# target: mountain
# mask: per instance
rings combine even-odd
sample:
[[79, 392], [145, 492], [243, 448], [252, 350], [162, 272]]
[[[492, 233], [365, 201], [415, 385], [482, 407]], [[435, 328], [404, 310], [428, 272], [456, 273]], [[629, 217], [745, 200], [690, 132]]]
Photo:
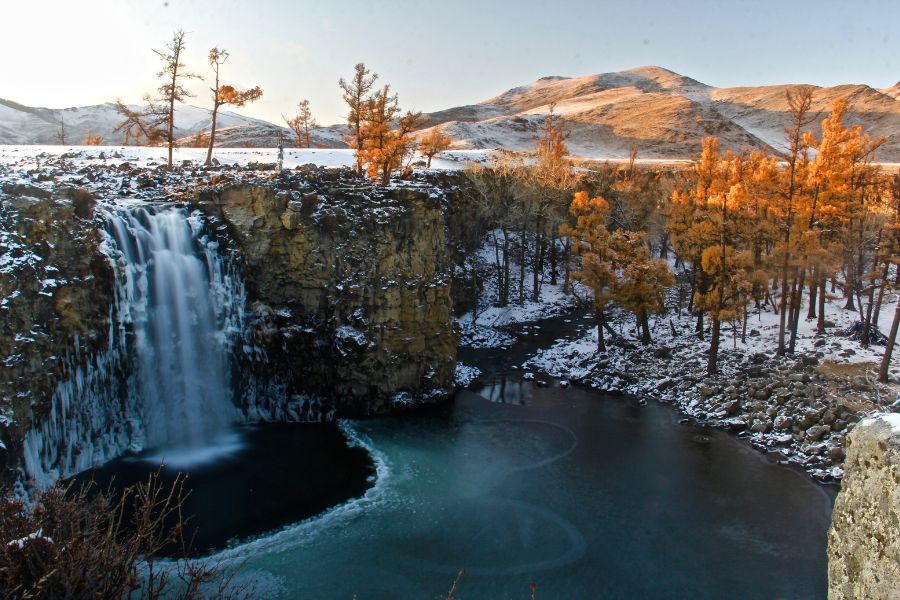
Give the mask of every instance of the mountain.
[[[717, 88], [660, 67], [646, 66], [623, 71], [572, 77], [550, 76], [512, 89], [476, 104], [454, 107], [424, 115], [430, 127], [438, 127], [452, 136], [454, 149], [530, 149], [552, 103], [555, 112], [563, 117], [570, 135], [567, 144], [574, 155], [589, 158], [624, 158], [636, 147], [640, 158], [683, 159], [698, 155], [702, 137], [717, 135], [723, 148], [784, 150], [784, 129], [788, 123], [788, 107], [785, 94], [800, 84], [747, 87]], [[121, 135], [111, 132], [120, 120], [112, 104], [64, 109], [33, 108], [0, 99], [0, 144], [54, 144], [61, 119], [65, 120], [67, 143], [79, 143], [89, 129], [108, 143], [120, 143]], [[813, 111], [821, 113], [812, 128], [818, 135], [821, 122], [835, 98], [848, 97], [852, 103], [847, 122], [861, 125], [874, 136], [885, 135], [886, 141], [876, 156], [882, 162], [900, 162], [900, 83], [880, 91], [866, 85], [852, 84], [815, 88]], [[294, 140], [293, 134], [283, 126], [225, 111], [219, 113], [217, 144], [226, 147], [274, 147], [282, 136], [289, 146]], [[192, 106], [179, 106], [176, 113], [177, 135], [185, 146], [195, 143], [195, 134], [209, 130], [210, 110]], [[315, 129], [312, 146], [335, 148], [347, 147], [340, 137], [347, 127], [338, 125]]]
[[[64, 123], [66, 143], [77, 145], [83, 140], [87, 132], [102, 136], [107, 144], [122, 143], [122, 134], [113, 131], [122, 119], [112, 103], [62, 109], [55, 109], [28, 107], [9, 100], [0, 99], [0, 144], [57, 144], [60, 123]], [[287, 128], [259, 119], [248, 117], [229, 111], [220, 110], [217, 117], [217, 145], [224, 147], [275, 147], [280, 134], [287, 140], [293, 140], [294, 134]], [[200, 132], [208, 132], [211, 120], [211, 110], [189, 105], [179, 105], [175, 113], [175, 134], [181, 143], [189, 144], [193, 136]], [[333, 148], [346, 146], [340, 139], [343, 128], [339, 126], [318, 128], [312, 132], [312, 145]]]
[[[619, 72], [596, 74], [577, 77], [546, 77], [475, 104], [451, 108], [426, 115], [432, 127], [437, 126], [453, 137], [455, 148], [492, 148], [525, 149], [531, 147], [551, 103], [555, 103], [554, 111], [564, 118], [570, 135], [568, 145], [573, 154], [584, 157], [627, 157], [633, 146], [643, 158], [691, 158], [699, 152], [700, 138], [711, 135], [719, 136], [721, 147], [736, 150], [748, 148], [784, 149], [784, 129], [788, 123], [788, 107], [784, 93], [800, 85], [716, 88], [660, 67], [646, 66]], [[880, 161], [900, 162], [900, 88], [899, 84], [880, 91], [865, 85], [845, 85], [815, 88], [813, 109], [824, 117], [834, 99], [845, 96], [851, 100], [850, 124], [860, 124], [873, 135], [883, 135], [888, 139], [877, 155]], [[821, 117], [812, 128], [819, 134]]]

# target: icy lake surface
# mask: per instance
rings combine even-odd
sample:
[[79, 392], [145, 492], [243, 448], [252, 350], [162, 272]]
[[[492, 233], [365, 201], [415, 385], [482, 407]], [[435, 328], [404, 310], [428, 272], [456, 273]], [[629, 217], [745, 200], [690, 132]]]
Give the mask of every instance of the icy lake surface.
[[[383, 463], [380, 482], [364, 498], [319, 518], [234, 550], [234, 556], [253, 553], [244, 573], [270, 581], [284, 597], [393, 599], [398, 598], [432, 598], [446, 592], [459, 568], [468, 570], [458, 596], [471, 599], [526, 598], [530, 581], [538, 583], [538, 598], [825, 598], [826, 588], [826, 536], [833, 495], [793, 470], [779, 466], [724, 433], [678, 424], [676, 412], [657, 404], [645, 406], [573, 388], [538, 387], [526, 382], [509, 382], [507, 387], [523, 405], [491, 402], [475, 392], [461, 392], [454, 405], [413, 417], [382, 419], [353, 423], [353, 428], [374, 447]], [[483, 394], [498, 396], [493, 388]]]

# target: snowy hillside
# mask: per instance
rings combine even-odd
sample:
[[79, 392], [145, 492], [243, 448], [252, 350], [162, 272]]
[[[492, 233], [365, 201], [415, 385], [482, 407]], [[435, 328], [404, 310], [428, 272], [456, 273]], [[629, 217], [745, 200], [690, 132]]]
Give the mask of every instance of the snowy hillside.
[[[104, 144], [117, 144], [123, 141], [121, 133], [113, 132], [122, 119], [112, 103], [81, 107], [55, 109], [28, 107], [8, 100], [0, 99], [0, 144], [56, 144], [61, 125], [65, 128], [65, 143], [78, 144], [82, 142], [87, 132], [104, 137]], [[288, 140], [294, 139], [289, 129], [264, 120], [248, 117], [229, 111], [220, 110], [217, 119], [217, 130], [218, 145], [225, 147], [273, 147], [277, 145], [280, 133]], [[189, 105], [181, 105], [176, 108], [175, 116], [176, 136], [186, 142], [198, 132], [208, 132], [212, 115], [210, 109]], [[333, 148], [347, 147], [341, 139], [343, 126], [316, 128], [312, 145]]]
[[[624, 158], [635, 147], [646, 158], [685, 158], [698, 154], [701, 137], [713, 135], [719, 136], [722, 147], [731, 149], [762, 148], [782, 149], [787, 107], [785, 92], [798, 85], [716, 88], [659, 67], [647, 66], [622, 71], [574, 77], [545, 77], [529, 84], [517, 87], [476, 104], [447, 109], [427, 115], [432, 126], [438, 126], [452, 137], [456, 148], [494, 148], [525, 149], [533, 146], [534, 138], [551, 103], [556, 103], [555, 112], [565, 118], [570, 137], [567, 143], [574, 154], [586, 158]], [[883, 135], [888, 139], [877, 155], [882, 162], [900, 162], [900, 87], [896, 86], [879, 91], [865, 85], [843, 85], [816, 89], [813, 110], [826, 113], [835, 98], [848, 96], [851, 100], [850, 123], [860, 124], [874, 135]]]

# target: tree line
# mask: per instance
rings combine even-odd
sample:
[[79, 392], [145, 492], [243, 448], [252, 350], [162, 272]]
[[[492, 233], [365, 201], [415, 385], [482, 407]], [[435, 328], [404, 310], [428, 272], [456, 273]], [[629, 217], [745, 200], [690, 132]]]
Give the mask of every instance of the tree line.
[[[818, 334], [826, 332], [826, 298], [843, 297], [845, 309], [859, 311], [859, 339], [865, 347], [872, 342], [886, 296], [900, 288], [900, 174], [887, 175], [872, 163], [876, 149], [885, 141], [847, 124], [848, 100], [838, 99], [825, 117], [812, 111], [814, 88], [802, 86], [787, 93], [790, 122], [785, 131], [785, 151], [778, 154], [761, 151], [721, 151], [716, 137], [703, 139], [700, 156], [686, 173], [635, 168], [636, 153], [625, 167], [573, 165], [567, 156], [564, 127], [551, 108], [531, 153], [500, 153], [487, 164], [466, 169], [481, 214], [492, 226], [490, 237], [499, 306], [526, 301], [526, 269], [531, 269], [530, 296], [537, 300], [545, 276], [555, 285], [558, 269], [566, 290], [575, 279], [592, 291], [598, 334], [598, 351], [606, 350], [604, 331], [614, 333], [606, 321], [606, 309], [612, 301], [633, 314], [642, 342], [651, 343], [649, 316], [665, 311], [665, 295], [676, 281], [668, 259], [673, 252], [674, 266], [686, 271], [687, 310], [696, 317], [696, 336], [703, 340], [709, 325], [708, 374], [717, 373], [720, 342], [726, 325], [745, 342], [749, 312], [767, 307], [779, 315], [775, 354], [794, 353], [800, 319], [815, 320]], [[878, 377], [885, 382], [900, 320], [899, 302]], [[821, 119], [821, 135], [816, 136], [810, 127]]]

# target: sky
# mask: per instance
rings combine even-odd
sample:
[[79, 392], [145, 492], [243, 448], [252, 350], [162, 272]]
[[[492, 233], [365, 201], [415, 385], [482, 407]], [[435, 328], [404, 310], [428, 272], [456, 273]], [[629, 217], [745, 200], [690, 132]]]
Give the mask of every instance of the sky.
[[[208, 50], [216, 45], [232, 54], [222, 69], [223, 82], [244, 88], [260, 85], [264, 98], [238, 112], [278, 123], [302, 99], [308, 99], [320, 125], [345, 120], [337, 79], [351, 76], [354, 63], [364, 62], [398, 93], [402, 107], [426, 112], [474, 103], [547, 75], [577, 76], [655, 64], [719, 87], [789, 83], [836, 84], [861, 82], [880, 89], [900, 81], [900, 0], [873, 1], [859, 0], [619, 0], [615, 1], [357, 0], [81, 0], [0, 0], [0, 97], [27, 105], [60, 108], [108, 102], [118, 97], [133, 103], [158, 86], [159, 59], [150, 49], [162, 47], [176, 29], [187, 31], [187, 67], [209, 77]], [[188, 87], [198, 95], [189, 102], [198, 106], [210, 106], [209, 82], [195, 81]]]

